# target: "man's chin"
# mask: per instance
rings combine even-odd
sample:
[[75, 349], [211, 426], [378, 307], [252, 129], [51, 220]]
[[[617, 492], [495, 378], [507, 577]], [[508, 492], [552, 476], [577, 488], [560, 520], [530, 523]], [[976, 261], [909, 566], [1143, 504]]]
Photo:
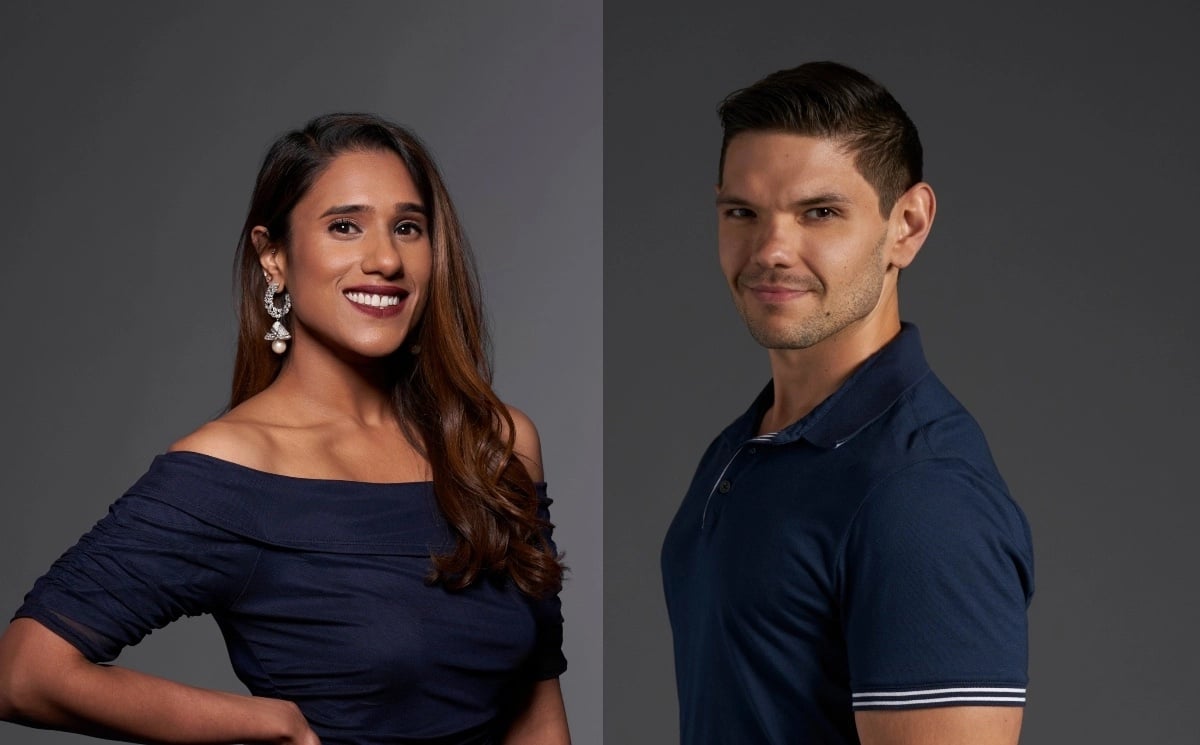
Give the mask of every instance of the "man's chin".
[[747, 327], [753, 339], [762, 347], [772, 350], [792, 350], [809, 348], [820, 341], [823, 337], [804, 329], [785, 327], [778, 327], [771, 325], [747, 322]]

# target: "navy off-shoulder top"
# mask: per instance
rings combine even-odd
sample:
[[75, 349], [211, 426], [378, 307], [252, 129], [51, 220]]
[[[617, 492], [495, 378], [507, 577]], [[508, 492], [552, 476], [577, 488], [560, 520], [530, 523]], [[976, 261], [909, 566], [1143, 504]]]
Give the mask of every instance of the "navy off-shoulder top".
[[[177, 452], [158, 456], [147, 473], [111, 508], [106, 516], [38, 580], [16, 615], [37, 619], [97, 663], [114, 659], [120, 650], [182, 615], [213, 614], [223, 633], [234, 670], [253, 694], [295, 701], [325, 745], [395, 745], [403, 743], [486, 743], [498, 740], [510, 706], [536, 680], [556, 677], [565, 670], [559, 598], [529, 599], [508, 582], [484, 580], [458, 593], [427, 584], [431, 554], [449, 550], [454, 540], [436, 504], [430, 482], [383, 484], [296, 478], [262, 472], [197, 453]], [[542, 516], [550, 502], [539, 484]]]

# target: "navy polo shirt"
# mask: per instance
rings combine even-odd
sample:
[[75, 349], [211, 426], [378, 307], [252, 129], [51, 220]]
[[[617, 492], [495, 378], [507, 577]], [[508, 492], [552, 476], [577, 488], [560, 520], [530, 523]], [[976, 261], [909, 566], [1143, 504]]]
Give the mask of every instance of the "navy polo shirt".
[[1034, 588], [1030, 528], [996, 468], [978, 425], [927, 367], [916, 328], [906, 323], [896, 338], [862, 365], [835, 393], [799, 421], [778, 432], [756, 437], [761, 420], [773, 399], [772, 385], [709, 446], [664, 541], [661, 570], [673, 634], [683, 743], [858, 743], [853, 711], [941, 706], [1024, 705], [1027, 676], [1027, 608]]

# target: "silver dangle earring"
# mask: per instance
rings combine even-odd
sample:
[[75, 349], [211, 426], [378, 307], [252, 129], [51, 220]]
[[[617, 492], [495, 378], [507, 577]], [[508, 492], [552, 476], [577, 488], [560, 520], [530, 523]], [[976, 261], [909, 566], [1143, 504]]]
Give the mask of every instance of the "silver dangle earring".
[[267, 290], [264, 296], [264, 305], [269, 315], [275, 320], [269, 332], [265, 335], [264, 339], [271, 342], [271, 348], [274, 353], [281, 355], [287, 351], [287, 343], [292, 337], [288, 330], [284, 327], [281, 321], [291, 308], [291, 302], [290, 293], [283, 292], [283, 307], [277, 307], [275, 303], [275, 296], [280, 290], [279, 285], [272, 281], [268, 280]]

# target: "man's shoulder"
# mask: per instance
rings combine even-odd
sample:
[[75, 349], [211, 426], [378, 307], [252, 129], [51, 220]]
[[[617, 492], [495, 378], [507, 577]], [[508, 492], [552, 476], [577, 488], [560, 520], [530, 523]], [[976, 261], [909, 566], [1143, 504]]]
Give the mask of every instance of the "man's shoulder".
[[946, 518], [953, 520], [988, 512], [994, 517], [1004, 514], [1004, 522], [1020, 525], [1025, 522], [994, 460], [982, 428], [966, 408], [932, 372], [908, 390], [861, 438], [868, 442], [856, 443], [859, 468], [853, 469], [863, 474], [860, 521], [884, 525], [918, 518], [936, 524]]
[[986, 471], [995, 471], [995, 467], [983, 429], [964, 404], [959, 401], [932, 371], [908, 390], [896, 403], [888, 425], [896, 430], [893, 434], [907, 443], [913, 451], [914, 459], [936, 458], [959, 459]]

